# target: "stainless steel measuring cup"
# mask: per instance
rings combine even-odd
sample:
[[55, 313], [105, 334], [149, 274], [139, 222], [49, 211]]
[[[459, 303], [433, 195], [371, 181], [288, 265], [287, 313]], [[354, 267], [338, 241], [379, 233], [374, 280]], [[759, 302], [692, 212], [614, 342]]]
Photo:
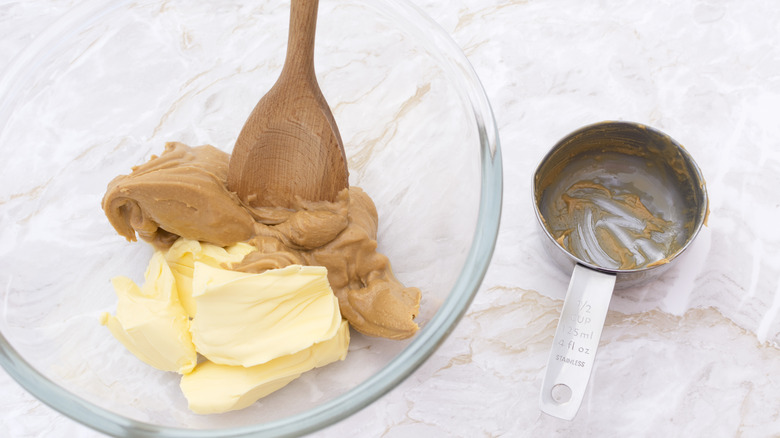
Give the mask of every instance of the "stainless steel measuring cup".
[[573, 419], [579, 409], [589, 380], [613, 289], [636, 286], [658, 276], [687, 248], [707, 220], [708, 200], [704, 179], [697, 165], [685, 149], [667, 135], [644, 125], [627, 122], [603, 122], [581, 128], [560, 140], [544, 158], [534, 173], [534, 200], [547, 251], [564, 270], [573, 271], [554, 339], [541, 391], [540, 406], [543, 412], [567, 420]]

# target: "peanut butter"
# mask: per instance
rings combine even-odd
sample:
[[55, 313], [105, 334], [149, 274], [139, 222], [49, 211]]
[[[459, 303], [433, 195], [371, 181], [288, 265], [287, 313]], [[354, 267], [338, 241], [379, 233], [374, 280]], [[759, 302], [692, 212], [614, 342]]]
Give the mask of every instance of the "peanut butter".
[[254, 221], [248, 211], [241, 206], [236, 195], [228, 191], [225, 186], [228, 165], [227, 154], [211, 146], [204, 146], [192, 148], [180, 143], [171, 142], [165, 145], [165, 150], [161, 156], [153, 156], [147, 163], [133, 167], [131, 175], [120, 175], [110, 182], [102, 202], [102, 206], [112, 226], [129, 241], [136, 241], [136, 234], [159, 249], [166, 249], [180, 236], [221, 246], [226, 246], [249, 239], [253, 233]]
[[131, 174], [119, 176], [109, 183], [102, 205], [109, 220], [119, 234], [132, 241], [138, 236], [162, 250], [169, 248], [180, 236], [224, 247], [241, 242], [249, 243], [259, 249], [246, 255], [240, 263], [233, 264], [232, 269], [252, 273], [258, 273], [295, 264], [327, 267], [328, 280], [338, 300], [342, 315], [358, 331], [367, 335], [398, 339], [409, 338], [419, 329], [414, 320], [419, 311], [420, 289], [404, 287], [394, 276], [388, 258], [376, 251], [377, 211], [370, 197], [359, 187], [351, 187], [342, 191], [335, 202], [311, 202], [297, 199], [294, 209], [254, 208], [244, 205], [226, 186], [229, 155], [211, 146], [190, 147], [181, 143], [167, 143], [162, 154], [151, 158], [147, 163], [134, 167]]

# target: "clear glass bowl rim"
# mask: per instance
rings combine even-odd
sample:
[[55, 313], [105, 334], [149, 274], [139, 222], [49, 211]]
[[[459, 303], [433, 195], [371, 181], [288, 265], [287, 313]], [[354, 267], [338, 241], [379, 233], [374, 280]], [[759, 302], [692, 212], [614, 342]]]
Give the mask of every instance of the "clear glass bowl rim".
[[[404, 17], [423, 24], [431, 31], [436, 45], [459, 74], [458, 78], [473, 112], [480, 140], [480, 167], [481, 177], [479, 211], [472, 243], [462, 270], [448, 296], [434, 316], [420, 331], [409, 345], [377, 373], [347, 392], [319, 406], [295, 415], [265, 423], [226, 429], [210, 429], [198, 430], [160, 426], [133, 420], [104, 409], [69, 392], [37, 371], [12, 346], [0, 332], [0, 364], [13, 379], [42, 402], [64, 415], [95, 430], [114, 436], [199, 438], [204, 437], [261, 437], [298, 436], [315, 431], [342, 420], [367, 406], [391, 390], [415, 371], [436, 350], [452, 331], [469, 306], [478, 291], [489, 265], [497, 239], [501, 213], [503, 182], [502, 159], [497, 127], [489, 101], [475, 71], [460, 48], [438, 24], [415, 5], [405, 0], [393, 0], [393, 9]], [[45, 59], [55, 37], [62, 37], [60, 20], [37, 38], [24, 53], [13, 60], [0, 81], [0, 93], [15, 89], [11, 85], [31, 66]], [[132, 2], [127, 0], [109, 5], [98, 11], [91, 10], [77, 14], [83, 20], [81, 26], [86, 26], [119, 7]], [[5, 105], [0, 104], [0, 130], [4, 127], [13, 99], [5, 99]]]

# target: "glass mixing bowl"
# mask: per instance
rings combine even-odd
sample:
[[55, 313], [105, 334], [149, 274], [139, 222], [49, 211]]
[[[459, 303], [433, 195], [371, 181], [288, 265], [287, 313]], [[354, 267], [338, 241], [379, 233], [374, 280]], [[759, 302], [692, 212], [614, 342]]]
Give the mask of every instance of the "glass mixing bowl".
[[360, 186], [375, 200], [379, 214], [379, 250], [388, 256], [400, 281], [423, 290], [418, 334], [406, 341], [392, 341], [353, 334], [348, 359], [313, 371], [244, 410], [209, 416], [191, 414], [178, 387], [179, 375], [158, 371], [137, 360], [98, 323], [100, 313], [115, 310], [116, 297], [108, 280], [122, 274], [140, 282], [152, 251], [147, 243], [129, 243], [115, 233], [104, 216], [99, 203], [110, 179], [162, 152], [165, 141], [213, 145], [229, 152], [248, 114], [279, 74], [286, 47], [289, 4], [271, 1], [141, 1], [79, 2], [14, 60], [0, 79], [0, 147], [2, 151], [0, 198], [0, 363], [25, 389], [56, 410], [99, 431], [118, 436], [264, 436], [291, 435], [314, 431], [358, 411], [397, 385], [429, 357], [456, 325], [475, 295], [488, 266], [496, 240], [501, 207], [502, 171], [497, 129], [483, 87], [462, 52], [441, 28], [413, 5], [397, 0], [321, 1], [314, 58], [319, 82], [339, 126], [348, 158], [351, 185]]

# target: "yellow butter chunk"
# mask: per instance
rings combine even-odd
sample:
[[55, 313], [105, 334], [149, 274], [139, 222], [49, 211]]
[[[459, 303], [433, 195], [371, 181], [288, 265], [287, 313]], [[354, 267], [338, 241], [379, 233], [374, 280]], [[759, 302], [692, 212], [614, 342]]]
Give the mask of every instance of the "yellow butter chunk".
[[133, 281], [125, 277], [117, 277], [111, 280], [118, 298], [116, 317], [104, 312], [100, 318], [101, 324], [106, 325], [116, 339], [138, 358], [150, 365], [161, 370], [178, 372], [183, 374], [191, 371], [197, 363], [197, 354], [189, 331], [190, 321], [179, 300], [174, 277], [161, 252], [156, 252], [148, 265], [143, 286], [139, 288]]
[[191, 373], [182, 376], [180, 385], [192, 411], [199, 414], [212, 414], [245, 408], [261, 398], [283, 387], [306, 371], [346, 358], [349, 341], [349, 330], [347, 322], [343, 321], [339, 325], [336, 334], [330, 339], [315, 344], [294, 354], [279, 357], [260, 365], [247, 367], [215, 364], [209, 361], [200, 363]]
[[196, 303], [197, 311], [191, 323], [192, 338], [198, 352], [211, 361], [219, 364], [249, 367], [267, 362], [273, 359], [295, 353], [334, 336], [342, 321], [338, 303], [327, 280], [327, 271], [325, 267], [293, 265], [256, 274], [231, 271], [195, 262], [193, 280], [193, 297]]
[[192, 297], [192, 281], [194, 266], [196, 261], [215, 267], [227, 267], [242, 260], [246, 254], [253, 252], [256, 248], [248, 243], [238, 243], [224, 248], [213, 244], [185, 238], [179, 238], [166, 253], [165, 257], [173, 274], [177, 284], [180, 302], [191, 318], [196, 312], [196, 304]]

